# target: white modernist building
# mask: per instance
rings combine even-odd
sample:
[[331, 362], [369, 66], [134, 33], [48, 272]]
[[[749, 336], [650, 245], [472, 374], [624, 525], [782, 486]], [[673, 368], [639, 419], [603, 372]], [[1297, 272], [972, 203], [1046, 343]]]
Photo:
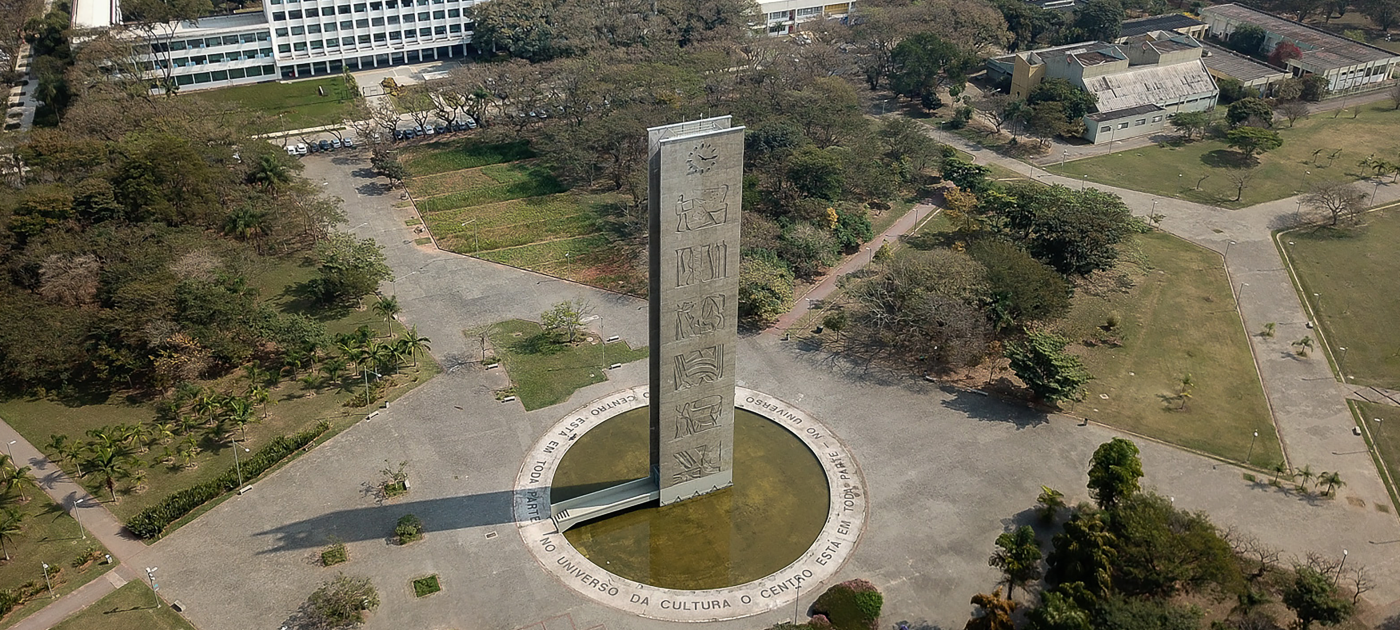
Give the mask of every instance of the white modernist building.
[[[261, 11], [209, 17], [155, 31], [150, 60], [153, 78], [165, 75], [153, 66], [170, 64], [170, 75], [183, 91], [279, 79], [291, 79], [464, 56], [472, 33], [467, 10], [479, 0], [265, 0]], [[816, 19], [845, 19], [853, 3], [812, 4], [821, 0], [771, 0], [757, 3], [764, 19], [757, 26], [776, 36], [793, 32], [798, 23]], [[73, 27], [78, 28], [109, 28], [122, 24], [119, 0], [73, 0]]]

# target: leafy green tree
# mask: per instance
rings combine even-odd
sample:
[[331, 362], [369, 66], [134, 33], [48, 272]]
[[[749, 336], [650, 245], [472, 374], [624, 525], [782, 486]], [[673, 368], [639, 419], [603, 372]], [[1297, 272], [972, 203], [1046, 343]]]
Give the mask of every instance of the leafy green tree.
[[840, 156], [831, 151], [814, 147], [805, 147], [795, 152], [786, 162], [786, 174], [789, 181], [796, 190], [804, 196], [830, 200], [835, 200], [840, 198], [844, 182], [843, 178], [844, 170]]
[[1240, 24], [1230, 34], [1226, 43], [1232, 49], [1243, 54], [1257, 57], [1262, 53], [1261, 49], [1267, 37], [1267, 33], [1263, 28], [1250, 24]]
[[385, 263], [382, 248], [372, 239], [358, 239], [347, 233], [337, 232], [332, 234], [316, 248], [320, 263], [319, 270], [320, 276], [312, 281], [311, 289], [322, 301], [328, 303], [356, 299], [375, 290], [380, 282], [393, 278], [392, 272]]
[[804, 222], [795, 225], [784, 232], [777, 253], [791, 268], [796, 276], [804, 279], [814, 277], [825, 267], [835, 263], [837, 259], [838, 247], [836, 240], [831, 234], [808, 223]]
[[1365, 15], [1381, 30], [1387, 32], [1400, 21], [1400, 1], [1394, 0], [1366, 0], [1360, 4], [1360, 11]]
[[1059, 78], [1050, 78], [1041, 82], [1027, 94], [1026, 104], [1033, 107], [1038, 104], [1048, 102], [1058, 102], [1064, 106], [1063, 115], [1066, 122], [1071, 123], [1079, 121], [1086, 115], [1094, 111], [1097, 99], [1095, 95], [1082, 89], [1065, 79]]
[[1104, 597], [1111, 589], [1113, 569], [1118, 558], [1114, 547], [1116, 540], [1108, 530], [1099, 513], [1091, 510], [1076, 510], [1061, 532], [1052, 539], [1054, 548], [1047, 558], [1047, 579], [1063, 588], [1067, 585], [1076, 585], [1091, 597]]
[[1238, 150], [1243, 154], [1245, 161], [1249, 161], [1257, 154], [1263, 153], [1280, 147], [1283, 143], [1281, 136], [1276, 131], [1254, 127], [1239, 127], [1228, 132], [1226, 137], [1228, 145]]
[[1222, 78], [1217, 80], [1217, 84], [1219, 91], [1219, 103], [1223, 105], [1227, 105], [1258, 94], [1251, 88], [1246, 88], [1239, 80], [1231, 78]]
[[1108, 508], [1117, 505], [1120, 501], [1137, 493], [1140, 487], [1139, 482], [1143, 474], [1138, 448], [1132, 441], [1121, 438], [1113, 438], [1112, 440], [1100, 445], [1093, 455], [1088, 473], [1089, 480], [1088, 485], [1091, 495], [1101, 507]]
[[592, 310], [592, 306], [582, 300], [574, 301], [566, 300], [555, 304], [550, 310], [541, 313], [541, 323], [545, 331], [553, 333], [562, 333], [564, 343], [571, 343], [577, 340], [578, 334], [584, 323], [584, 319]]
[[292, 167], [287, 163], [288, 157], [271, 152], [267, 152], [257, 156], [248, 175], [248, 182], [262, 186], [274, 194], [288, 186], [295, 180], [295, 174]]
[[1036, 396], [1052, 404], [1068, 400], [1082, 400], [1087, 382], [1092, 379], [1079, 357], [1064, 351], [1067, 340], [1051, 332], [1036, 331], [1028, 333], [1024, 341], [1007, 343], [1005, 352], [1012, 370]]
[[1090, 0], [1077, 6], [1074, 12], [1074, 28], [1079, 32], [1082, 39], [1091, 39], [1107, 42], [1111, 42], [1118, 38], [1125, 15], [1124, 9], [1117, 0]]
[[311, 594], [303, 608], [303, 612], [313, 627], [336, 628], [347, 628], [362, 624], [366, 613], [373, 610], [379, 606], [379, 597], [377, 591], [368, 578], [347, 576], [342, 573], [332, 580], [327, 581]]
[[1172, 126], [1181, 130], [1183, 134], [1188, 140], [1192, 139], [1197, 135], [1203, 132], [1209, 125], [1210, 118], [1208, 112], [1180, 112], [1173, 115], [1169, 119]]
[[1118, 195], [1094, 189], [1076, 191], [1060, 185], [1017, 184], [1007, 187], [1009, 203], [998, 204], [995, 211], [1001, 218], [1012, 241], [1023, 244], [1029, 254], [1064, 275], [1086, 275], [1095, 271], [1110, 268], [1118, 259], [1118, 243], [1133, 233], [1131, 212]]
[[1002, 570], [1007, 587], [1007, 598], [1012, 599], [1017, 586], [1023, 587], [1039, 579], [1042, 575], [1040, 541], [1036, 538], [1034, 530], [1028, 526], [1021, 526], [1013, 531], [1001, 533], [996, 540], [997, 551], [989, 558], [989, 566]]
[[1041, 604], [1029, 612], [1028, 617], [1030, 630], [1092, 630], [1093, 626], [1088, 612], [1079, 607], [1071, 597], [1055, 591], [1043, 593], [1041, 600]]
[[1296, 614], [1300, 630], [1308, 630], [1314, 622], [1326, 626], [1333, 626], [1342, 623], [1354, 612], [1354, 605], [1340, 595], [1330, 576], [1310, 567], [1299, 566], [1295, 568], [1295, 580], [1285, 588], [1283, 594], [1283, 603]]
[[976, 60], [956, 45], [932, 33], [920, 33], [904, 39], [891, 51], [892, 69], [890, 76], [890, 84], [895, 93], [912, 98], [921, 98], [935, 94], [940, 85], [961, 86], [976, 64]]
[[977, 194], [982, 194], [993, 184], [988, 177], [990, 171], [988, 167], [972, 163], [956, 157], [943, 159], [940, 173], [942, 178], [956, 185], [961, 189]]
[[1201, 612], [1193, 607], [1178, 605], [1166, 600], [1136, 598], [1112, 597], [1100, 603], [1094, 614], [1094, 628], [1112, 628], [1116, 630], [1196, 630], [1201, 627]]
[[1273, 109], [1268, 103], [1261, 99], [1253, 97], [1249, 97], [1231, 103], [1227, 110], [1227, 120], [1234, 126], [1250, 124], [1256, 124], [1266, 127], [1272, 127]]
[[773, 254], [765, 255], [746, 255], [742, 260], [738, 292], [740, 318], [756, 325], [762, 325], [774, 320], [790, 307], [794, 296], [794, 277], [792, 271]]
[[872, 223], [864, 208], [860, 206], [845, 206], [836, 210], [838, 219], [833, 229], [833, 233], [840, 248], [846, 253], [853, 253], [859, 250], [863, 244], [871, 240], [874, 236]]
[[1048, 321], [1060, 318], [1068, 311], [1072, 288], [1066, 280], [1052, 268], [1036, 260], [1016, 246], [1001, 240], [983, 239], [968, 247], [968, 253], [986, 268], [989, 308], [998, 328], [1003, 329], [1033, 321]]
[[262, 237], [266, 235], [269, 217], [266, 212], [247, 206], [242, 206], [230, 212], [226, 219], [224, 227], [224, 233], [244, 241], [252, 241], [258, 253], [262, 253]]
[[1168, 498], [1152, 493], [1137, 492], [1120, 498], [1109, 514], [1108, 526], [1118, 542], [1115, 546], [1118, 555], [1115, 585], [1118, 591], [1127, 595], [1143, 595], [1168, 598], [1183, 590], [1199, 592], [1213, 586], [1224, 592], [1238, 592], [1244, 589], [1244, 579], [1232, 548], [1204, 515], [1175, 510]]

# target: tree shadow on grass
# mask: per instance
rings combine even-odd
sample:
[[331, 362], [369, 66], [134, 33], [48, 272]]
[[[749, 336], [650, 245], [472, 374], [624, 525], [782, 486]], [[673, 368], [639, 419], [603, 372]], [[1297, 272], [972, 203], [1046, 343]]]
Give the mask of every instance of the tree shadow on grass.
[[290, 314], [304, 315], [321, 322], [327, 322], [342, 319], [349, 315], [352, 309], [351, 304], [347, 302], [325, 303], [319, 297], [312, 282], [308, 281], [287, 285], [276, 297], [276, 303], [282, 312]]
[[1247, 168], [1256, 164], [1254, 159], [1246, 159], [1243, 153], [1229, 149], [1216, 149], [1202, 154], [1200, 159], [1205, 165], [1216, 168], [1227, 168], [1232, 169]]
[[510, 343], [508, 347], [510, 352], [521, 355], [547, 356], [561, 353], [567, 350], [568, 346], [557, 342], [551, 334], [542, 332]]

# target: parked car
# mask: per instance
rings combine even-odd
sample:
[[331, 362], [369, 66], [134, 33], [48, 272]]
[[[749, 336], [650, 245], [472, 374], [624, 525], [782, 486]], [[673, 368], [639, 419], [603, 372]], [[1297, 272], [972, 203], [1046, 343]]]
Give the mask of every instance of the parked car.
[[466, 117], [464, 122], [468, 129], [476, 129], [478, 125], [476, 121], [471, 117]]
[[[347, 137], [342, 141], [342, 145], [346, 148], [354, 148], [355, 144], [353, 138]], [[373, 137], [376, 139], [380, 137], [378, 133], [375, 133]]]
[[338, 149], [342, 147], [342, 139], [333, 139], [330, 143], [332, 149]]
[[452, 125], [452, 130], [459, 132], [465, 130], [466, 126], [464, 122], [459, 120], [460, 121], [455, 121]]
[[298, 154], [297, 150], [295, 146], [289, 146], [284, 147], [286, 151], [289, 156], [297, 156]]
[[308, 154], [308, 149], [306, 144], [302, 143], [298, 143], [294, 147], [297, 155], [304, 156]]
[[324, 139], [319, 141], [318, 146], [319, 150], [324, 152], [326, 151], [330, 151], [332, 147], [330, 141]]
[[439, 125], [434, 128], [436, 134], [442, 134], [447, 132], [448, 130], [445, 126]]
[[406, 139], [405, 130], [395, 129], [393, 133], [395, 141], [401, 141]]
[[432, 126], [427, 126], [421, 129], [420, 134], [425, 135], [430, 135], [428, 136], [434, 135], [434, 131]]

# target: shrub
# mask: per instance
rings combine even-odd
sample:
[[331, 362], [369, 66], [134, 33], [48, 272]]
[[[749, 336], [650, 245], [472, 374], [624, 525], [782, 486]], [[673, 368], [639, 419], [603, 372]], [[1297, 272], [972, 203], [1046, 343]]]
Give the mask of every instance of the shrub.
[[[142, 511], [126, 521], [125, 526], [133, 534], [144, 539], [156, 538], [172, 523], [227, 491], [238, 488], [238, 473], [231, 467], [218, 477], [170, 494], [159, 503]], [[312, 442], [329, 429], [329, 423], [322, 421], [312, 428], [289, 437], [278, 436], [252, 456], [241, 463], [243, 475], [247, 479], [252, 479], [265, 472], [299, 449]]]
[[441, 591], [440, 583], [437, 575], [434, 574], [426, 577], [414, 580], [412, 583], [416, 597], [423, 597]]
[[326, 582], [309, 596], [303, 611], [311, 627], [334, 628], [342, 628], [357, 625], [363, 622], [365, 612], [378, 608], [379, 602], [377, 591], [367, 578], [353, 578], [342, 574], [333, 580]]
[[408, 544], [422, 538], [423, 523], [416, 515], [410, 514], [406, 514], [399, 519], [394, 531], [400, 545]]
[[345, 544], [339, 542], [332, 545], [322, 552], [321, 559], [324, 566], [328, 567], [348, 561], [348, 553]]
[[813, 604], [813, 613], [827, 617], [832, 627], [838, 630], [872, 630], [878, 627], [878, 621], [883, 602], [882, 596], [869, 581], [857, 579], [837, 584], [826, 591]]

